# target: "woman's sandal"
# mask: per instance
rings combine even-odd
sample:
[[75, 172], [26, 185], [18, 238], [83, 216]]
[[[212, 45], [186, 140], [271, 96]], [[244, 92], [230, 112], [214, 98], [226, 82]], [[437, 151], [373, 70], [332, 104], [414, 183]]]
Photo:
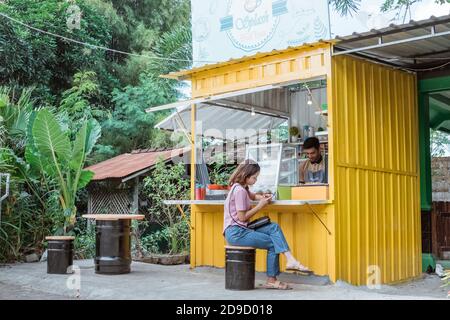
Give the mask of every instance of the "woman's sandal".
[[293, 289], [287, 283], [277, 280], [273, 282], [266, 282], [265, 284], [261, 285], [262, 288], [269, 289], [286, 290], [288, 290]]
[[292, 271], [297, 274], [305, 275], [309, 275], [308, 276], [313, 274], [313, 271], [310, 270], [305, 267], [304, 267], [299, 263], [297, 264], [292, 266], [288, 266], [286, 267], [286, 271]]

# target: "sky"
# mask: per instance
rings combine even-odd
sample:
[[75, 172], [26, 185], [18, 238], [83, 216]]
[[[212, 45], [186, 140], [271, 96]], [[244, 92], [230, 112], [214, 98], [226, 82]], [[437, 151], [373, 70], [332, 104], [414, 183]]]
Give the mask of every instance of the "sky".
[[[403, 24], [403, 15], [400, 20], [393, 20], [397, 11], [395, 10], [388, 13], [380, 13], [380, 8], [384, 1], [385, 0], [362, 0], [359, 12], [351, 17], [341, 17], [338, 13], [333, 10], [330, 10], [330, 14], [332, 38], [338, 35], [341, 36], [349, 35], [355, 32], [363, 32], [368, 31], [373, 28], [381, 28], [389, 26], [390, 23]], [[422, 20], [430, 18], [431, 15], [440, 16], [450, 14], [450, 2], [443, 5], [436, 4], [434, 0], [422, 0], [422, 1], [412, 6], [412, 20]], [[407, 16], [405, 23], [409, 22], [409, 16]]]

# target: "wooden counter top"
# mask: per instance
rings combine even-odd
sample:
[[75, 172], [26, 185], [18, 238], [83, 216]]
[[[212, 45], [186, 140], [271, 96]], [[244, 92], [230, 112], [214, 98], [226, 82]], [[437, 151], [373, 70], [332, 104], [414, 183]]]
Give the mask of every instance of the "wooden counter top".
[[[164, 200], [163, 203], [167, 205], [224, 205], [225, 200]], [[302, 200], [274, 200], [267, 206], [274, 206], [278, 205], [283, 206], [294, 206], [310, 204], [310, 205], [319, 204], [330, 204], [333, 202], [329, 200], [310, 200], [306, 201]], [[251, 201], [252, 205], [256, 205], [259, 201]]]
[[144, 215], [134, 214], [86, 214], [81, 216], [84, 218], [99, 220], [119, 220], [123, 219], [136, 220], [141, 220], [145, 218], [145, 216]]
[[73, 236], [47, 236], [46, 235], [45, 240], [73, 240], [76, 238]]

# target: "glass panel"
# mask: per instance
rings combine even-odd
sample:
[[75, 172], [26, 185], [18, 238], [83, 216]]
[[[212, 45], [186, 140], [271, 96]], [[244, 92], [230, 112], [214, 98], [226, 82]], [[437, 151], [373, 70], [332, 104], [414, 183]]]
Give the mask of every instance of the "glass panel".
[[280, 168], [280, 173], [279, 184], [284, 185], [294, 185], [298, 184], [298, 168], [297, 151], [296, 147], [285, 144], [283, 147]]
[[280, 160], [281, 154], [281, 144], [270, 144], [268, 145], [256, 145], [247, 147], [247, 153], [246, 158], [251, 159], [257, 162], [260, 166], [261, 170], [256, 183], [249, 188], [253, 192], [269, 192], [274, 194], [276, 193], [279, 175]]

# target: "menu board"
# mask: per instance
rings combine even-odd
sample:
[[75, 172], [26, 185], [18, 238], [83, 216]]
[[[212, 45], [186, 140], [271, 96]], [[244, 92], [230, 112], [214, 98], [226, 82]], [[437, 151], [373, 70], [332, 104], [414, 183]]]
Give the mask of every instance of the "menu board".
[[256, 161], [260, 165], [261, 170], [256, 183], [252, 186], [250, 186], [250, 190], [255, 193], [259, 193], [262, 192], [267, 193], [269, 192], [276, 195], [279, 174], [282, 145], [280, 144], [266, 144], [262, 145], [253, 145], [247, 146], [246, 158]]

